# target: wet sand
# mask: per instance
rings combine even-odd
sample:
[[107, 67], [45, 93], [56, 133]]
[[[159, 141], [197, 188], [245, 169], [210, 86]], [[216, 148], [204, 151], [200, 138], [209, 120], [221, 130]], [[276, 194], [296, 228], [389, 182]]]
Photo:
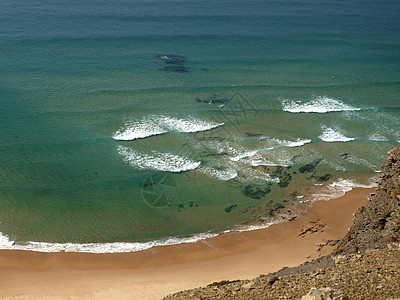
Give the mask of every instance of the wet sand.
[[309, 260], [329, 253], [335, 247], [331, 245], [321, 246], [332, 240], [337, 240], [343, 237], [352, 223], [354, 212], [367, 202], [366, 196], [375, 189], [364, 189], [356, 188], [340, 198], [328, 201], [321, 201], [313, 203], [306, 213], [289, 222], [273, 225], [268, 228], [246, 232], [233, 232], [192, 244], [157, 247], [144, 251], [131, 253], [113, 254], [61, 253], [41, 253], [26, 251], [0, 251], [0, 297], [7, 299], [52, 299], [57, 298], [82, 299], [159, 299], [168, 294], [182, 290], [206, 285], [214, 281], [255, 278], [259, 275], [275, 271], [287, 266], [295, 266]]

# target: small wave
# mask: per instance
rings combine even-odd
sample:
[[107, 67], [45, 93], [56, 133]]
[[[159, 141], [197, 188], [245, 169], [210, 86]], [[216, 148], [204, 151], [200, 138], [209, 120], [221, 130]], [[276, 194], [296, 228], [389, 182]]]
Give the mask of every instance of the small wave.
[[326, 97], [319, 97], [314, 100], [304, 103], [300, 101], [291, 101], [287, 100], [283, 101], [282, 106], [283, 104], [283, 110], [293, 113], [325, 113], [339, 111], [356, 111], [362, 108], [357, 108], [346, 104], [338, 100]]
[[216, 123], [198, 119], [190, 116], [185, 119], [181, 119], [165, 116], [151, 115], [139, 121], [130, 121], [125, 124], [125, 127], [119, 130], [113, 135], [113, 139], [118, 140], [133, 140], [166, 133], [172, 131], [187, 133], [192, 133], [196, 132], [207, 131], [222, 125], [225, 123]]
[[130, 243], [126, 242], [102, 243], [88, 243], [84, 244], [70, 243], [62, 243], [30, 242], [20, 244], [10, 240], [8, 237], [0, 233], [0, 250], [21, 250], [41, 252], [74, 252], [97, 253], [121, 253], [143, 251], [158, 246], [165, 246], [189, 243], [193, 243], [218, 236], [218, 233], [203, 233], [188, 237], [180, 238], [178, 237], [161, 240], [146, 242], [134, 242]]
[[346, 158], [346, 162], [347, 161], [354, 164], [358, 165], [362, 165], [367, 167], [375, 171], [375, 172], [379, 172], [379, 166], [371, 163], [365, 159], [354, 156], [349, 156]]
[[351, 138], [347, 137], [341, 133], [329, 127], [324, 127], [326, 126], [322, 127], [324, 131], [323, 132], [319, 137], [322, 140], [326, 142], [346, 142], [355, 140], [355, 138]]
[[389, 141], [389, 139], [381, 134], [379, 133], [375, 133], [373, 134], [368, 137], [370, 139], [368, 140], [375, 141], [383, 141], [381, 142]]
[[271, 152], [269, 151], [275, 149], [273, 148], [268, 148], [263, 151], [260, 150], [260, 151], [253, 156], [249, 157], [244, 161], [254, 167], [260, 166], [277, 167], [277, 166], [286, 167], [290, 166], [292, 163], [290, 160], [292, 159], [286, 156], [290, 155], [285, 151], [279, 151]]
[[188, 159], [188, 158], [168, 153], [163, 153], [152, 151], [152, 155], [148, 155], [120, 145], [117, 148], [118, 153], [123, 157], [124, 162], [135, 168], [140, 169], [148, 169], [162, 171], [177, 172], [181, 172], [193, 170], [200, 166], [201, 162], [196, 162]]
[[150, 136], [163, 134], [169, 131], [154, 120], [150, 119], [146, 121], [131, 122], [127, 122], [124, 129], [119, 130], [114, 134], [113, 139], [118, 140], [131, 140], [145, 138]]
[[254, 225], [247, 225], [239, 226], [233, 230], [229, 231], [226, 232], [245, 232], [257, 230], [269, 228], [270, 226], [275, 224], [282, 223], [282, 221], [277, 221], [273, 222], [267, 222], [262, 224]]
[[270, 138], [272, 139], [267, 139], [277, 143], [282, 146], [289, 147], [299, 147], [312, 142], [312, 140], [310, 139], [305, 139], [297, 138], [297, 139], [293, 141], [276, 139], [277, 138]]
[[241, 153], [233, 157], [230, 157], [230, 161], [231, 160], [236, 162], [244, 158], [252, 157], [253, 156], [256, 154], [257, 154], [258, 150], [253, 150], [255, 151], [247, 151], [243, 153]]
[[248, 178], [249, 179], [254, 182], [255, 181], [260, 182], [264, 182], [279, 183], [280, 181], [278, 177], [274, 177], [269, 174], [256, 169], [250, 168], [249, 169], [245, 169], [241, 170], [244, 176], [240, 178], [244, 178], [247, 183]]
[[283, 167], [287, 167], [291, 165], [287, 162], [283, 162], [276, 163], [272, 162], [266, 158], [260, 157], [258, 158], [257, 158], [250, 160], [250, 165], [255, 167], [260, 166], [275, 167], [279, 167], [279, 166]]
[[372, 177], [370, 180], [371, 183], [367, 184], [361, 184], [349, 179], [345, 179], [339, 178], [338, 181], [334, 182], [327, 186], [325, 190], [321, 193], [317, 194], [312, 194], [312, 200], [329, 200], [338, 198], [344, 196], [346, 192], [348, 192], [355, 188], [372, 188], [377, 186]]
[[206, 167], [199, 170], [200, 171], [208, 175], [209, 176], [216, 178], [223, 181], [227, 181], [236, 178], [238, 174], [236, 170], [232, 168], [226, 167]]

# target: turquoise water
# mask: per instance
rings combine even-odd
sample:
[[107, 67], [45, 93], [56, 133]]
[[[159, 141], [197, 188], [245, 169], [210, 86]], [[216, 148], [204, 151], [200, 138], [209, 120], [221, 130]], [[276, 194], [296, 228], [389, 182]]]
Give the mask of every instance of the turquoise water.
[[[314, 193], [332, 193], [362, 184], [368, 185], [391, 148], [400, 143], [400, 64], [399, 1], [217, 1], [76, 1], [28, 2], [23, 0], [1, 4], [0, 17], [0, 159], [0, 237], [3, 248], [12, 244], [23, 245], [30, 241], [48, 243], [137, 243], [225, 230], [258, 218], [272, 220], [275, 210], [290, 203], [318, 198]], [[184, 56], [186, 61], [174, 62], [174, 55]]]

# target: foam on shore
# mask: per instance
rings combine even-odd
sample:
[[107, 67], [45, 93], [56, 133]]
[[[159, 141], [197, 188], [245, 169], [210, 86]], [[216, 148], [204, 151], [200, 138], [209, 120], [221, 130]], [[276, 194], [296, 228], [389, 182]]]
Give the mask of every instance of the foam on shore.
[[[143, 251], [154, 247], [176, 245], [196, 242], [216, 237], [225, 233], [250, 231], [268, 228], [271, 225], [284, 222], [287, 218], [280, 218], [275, 220], [258, 224], [244, 225], [238, 225], [230, 229], [217, 233], [213, 233], [209, 232], [196, 234], [188, 237], [173, 237], [165, 239], [147, 242], [124, 242], [102, 243], [59, 243], [37, 242], [32, 241], [20, 243], [10, 240], [9, 237], [0, 232], [0, 250], [20, 250], [40, 252], [70, 252], [93, 253], [122, 253]], [[370, 184], [361, 184], [348, 179], [341, 179], [328, 185], [326, 189], [326, 193], [311, 194], [311, 201], [325, 200], [329, 200], [341, 197], [347, 192], [351, 191], [354, 188], [371, 188], [376, 186], [376, 183], [372, 183], [372, 177]], [[300, 201], [304, 203], [309, 201]]]
[[372, 177], [369, 184], [361, 184], [349, 179], [345, 179], [339, 178], [338, 180], [330, 184], [321, 191], [321, 193], [315, 194], [311, 194], [311, 201], [328, 200], [335, 199], [344, 196], [348, 192], [355, 188], [372, 188], [377, 186]]
[[6, 236], [0, 233], [0, 250], [21, 250], [41, 252], [72, 252], [95, 253], [121, 253], [143, 251], [158, 246], [164, 246], [198, 242], [199, 241], [217, 236], [219, 234], [213, 233], [203, 233], [187, 237], [178, 238], [178, 237], [161, 240], [139, 243], [141, 242], [130, 243], [126, 242], [104, 243], [87, 243], [83, 244], [73, 243], [56, 243], [36, 242], [16, 243], [12, 241]]

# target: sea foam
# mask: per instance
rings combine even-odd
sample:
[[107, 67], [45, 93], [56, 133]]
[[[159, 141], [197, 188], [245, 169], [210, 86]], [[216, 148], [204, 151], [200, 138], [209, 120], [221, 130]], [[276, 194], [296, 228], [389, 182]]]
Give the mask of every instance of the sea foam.
[[323, 126], [322, 129], [323, 129], [323, 133], [319, 136], [320, 139], [326, 142], [346, 142], [355, 140], [355, 138], [351, 138], [347, 137], [341, 133], [329, 127], [327, 127]]
[[274, 142], [281, 146], [293, 148], [294, 147], [300, 147], [312, 142], [312, 140], [310, 139], [305, 139], [297, 138], [297, 139], [293, 141], [289, 140], [283, 140], [275, 138], [263, 138], [263, 140], [269, 140]]
[[311, 101], [307, 102], [285, 100], [282, 102], [283, 110], [293, 113], [324, 113], [342, 111], [356, 111], [362, 109], [345, 104], [342, 101], [331, 98], [325, 97], [319, 97]]
[[165, 246], [189, 243], [193, 243], [214, 237], [218, 235], [217, 233], [202, 233], [188, 237], [177, 237], [147, 242], [131, 242], [133, 243], [125, 242], [103, 243], [85, 243], [81, 244], [75, 243], [58, 243], [36, 242], [16, 243], [12, 241], [6, 236], [0, 233], [0, 250], [21, 250], [41, 252], [73, 252], [96, 253], [119, 253], [143, 251], [158, 246]]
[[216, 178], [223, 181], [227, 181], [236, 178], [238, 174], [236, 170], [230, 167], [205, 167], [198, 170], [200, 171], [208, 175], [208, 176]]
[[344, 179], [340, 178], [336, 181], [327, 186], [321, 193], [316, 194], [312, 194], [312, 200], [329, 200], [341, 197], [345, 195], [345, 193], [350, 191], [355, 188], [370, 188], [375, 187], [378, 185], [374, 182], [373, 178], [370, 179], [370, 183], [368, 184], [361, 184], [349, 179]]
[[128, 121], [125, 125], [125, 127], [120, 129], [113, 135], [113, 139], [118, 140], [133, 140], [163, 134], [172, 131], [186, 133], [192, 133], [210, 130], [219, 126], [223, 125], [223, 123], [217, 123], [199, 119], [190, 116], [185, 119], [181, 119], [160, 115], [150, 115], [138, 121]]
[[379, 133], [375, 133], [373, 134], [368, 137], [369, 139], [369, 140], [373, 141], [377, 141], [384, 142], [389, 141], [389, 139], [383, 135]]
[[148, 169], [162, 171], [177, 172], [181, 172], [193, 170], [200, 166], [201, 162], [193, 161], [185, 157], [172, 154], [168, 153], [164, 153], [153, 151], [152, 150], [151, 155], [147, 154], [134, 150], [130, 148], [119, 145], [117, 148], [118, 153], [123, 157], [124, 162], [135, 168], [140, 169]]

